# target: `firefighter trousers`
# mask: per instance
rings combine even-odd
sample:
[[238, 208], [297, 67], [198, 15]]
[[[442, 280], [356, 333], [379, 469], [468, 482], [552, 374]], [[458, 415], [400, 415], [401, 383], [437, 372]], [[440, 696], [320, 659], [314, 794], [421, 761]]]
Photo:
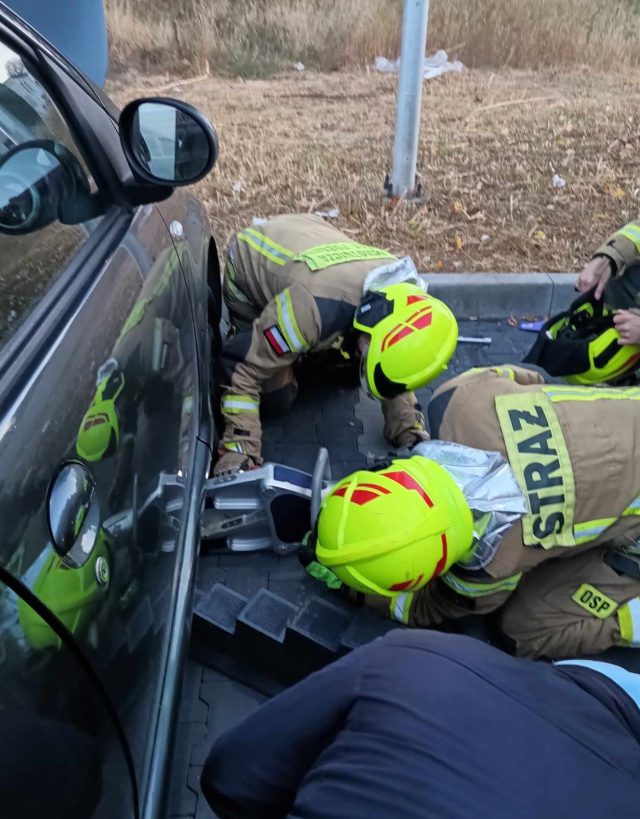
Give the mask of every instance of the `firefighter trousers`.
[[499, 620], [502, 631], [515, 642], [517, 655], [527, 657], [543, 657], [554, 659], [595, 654], [616, 646], [640, 645], [640, 583], [639, 558], [606, 548], [596, 548], [576, 555], [547, 561], [527, 573], [500, 611]]

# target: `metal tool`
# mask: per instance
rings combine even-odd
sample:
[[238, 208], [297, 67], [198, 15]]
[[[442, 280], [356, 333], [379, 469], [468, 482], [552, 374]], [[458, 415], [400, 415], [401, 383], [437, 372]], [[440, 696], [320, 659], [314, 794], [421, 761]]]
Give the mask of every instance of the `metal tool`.
[[458, 336], [458, 343], [477, 344], [492, 344], [492, 337], [474, 337]]
[[314, 526], [323, 496], [330, 489], [330, 474], [328, 450], [321, 448], [312, 474], [279, 464], [268, 463], [255, 470], [211, 479], [205, 485], [206, 504], [202, 519], [201, 535], [204, 540], [225, 539], [228, 550], [243, 552], [272, 549], [279, 555], [290, 554], [299, 548], [306, 533]]

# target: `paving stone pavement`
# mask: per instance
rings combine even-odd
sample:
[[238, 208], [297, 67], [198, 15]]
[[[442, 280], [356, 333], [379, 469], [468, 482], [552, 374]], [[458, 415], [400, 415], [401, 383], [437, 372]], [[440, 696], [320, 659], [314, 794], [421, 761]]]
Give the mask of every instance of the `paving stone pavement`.
[[[264, 458], [311, 472], [321, 444], [329, 449], [333, 478], [339, 478], [367, 464], [367, 456], [385, 454], [390, 448], [382, 436], [382, 417], [378, 404], [364, 396], [358, 388], [334, 373], [313, 371], [300, 377], [300, 394], [291, 412], [284, 417], [264, 422]], [[254, 711], [266, 697], [262, 693], [190, 660], [184, 682], [175, 749], [168, 817], [172, 819], [211, 819], [214, 815], [199, 792], [199, 777], [209, 747], [218, 736]], [[199, 559], [198, 588], [205, 590], [218, 581], [248, 597], [264, 586], [300, 606], [309, 594], [318, 594], [318, 586], [301, 568], [295, 556], [280, 558], [270, 553], [207, 555]], [[442, 381], [471, 367], [520, 362], [534, 341], [534, 335], [511, 327], [503, 321], [469, 321], [460, 323], [460, 335], [474, 337], [492, 337], [491, 345], [460, 344]], [[432, 387], [419, 391], [418, 400], [425, 408], [438, 380]]]

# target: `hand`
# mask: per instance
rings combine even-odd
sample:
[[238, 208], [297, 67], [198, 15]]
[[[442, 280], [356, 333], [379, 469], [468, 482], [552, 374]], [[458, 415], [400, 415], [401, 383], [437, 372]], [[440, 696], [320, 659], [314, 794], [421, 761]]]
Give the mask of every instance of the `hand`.
[[422, 442], [427, 442], [431, 440], [428, 432], [424, 429], [420, 429], [412, 428], [401, 433], [396, 440], [396, 446], [399, 448], [406, 448], [410, 449]]
[[256, 465], [250, 457], [242, 453], [238, 453], [222, 449], [219, 452], [220, 457], [216, 463], [213, 472], [214, 477], [220, 477], [224, 475], [232, 475], [237, 473], [255, 469]]
[[618, 310], [614, 317], [614, 325], [620, 336], [619, 343], [622, 346], [635, 345], [640, 345], [640, 313], [630, 310]]
[[612, 267], [610, 259], [605, 256], [599, 256], [594, 258], [587, 264], [579, 275], [576, 284], [576, 289], [581, 292], [586, 292], [590, 290], [595, 286], [595, 299], [600, 301], [605, 287], [612, 275]]

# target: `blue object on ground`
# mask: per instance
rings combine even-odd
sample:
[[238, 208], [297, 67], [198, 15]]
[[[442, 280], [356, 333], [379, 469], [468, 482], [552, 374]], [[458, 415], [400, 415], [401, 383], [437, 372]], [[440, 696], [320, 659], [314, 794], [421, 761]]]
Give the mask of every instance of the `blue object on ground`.
[[521, 321], [519, 325], [519, 329], [524, 331], [533, 332], [539, 332], [542, 328], [546, 320], [542, 319], [537, 321]]
[[12, 0], [4, 0], [7, 6], [19, 15], [51, 43], [71, 62], [83, 73], [96, 84], [100, 86], [104, 85], [108, 68], [108, 48], [104, 4], [103, 0]]

